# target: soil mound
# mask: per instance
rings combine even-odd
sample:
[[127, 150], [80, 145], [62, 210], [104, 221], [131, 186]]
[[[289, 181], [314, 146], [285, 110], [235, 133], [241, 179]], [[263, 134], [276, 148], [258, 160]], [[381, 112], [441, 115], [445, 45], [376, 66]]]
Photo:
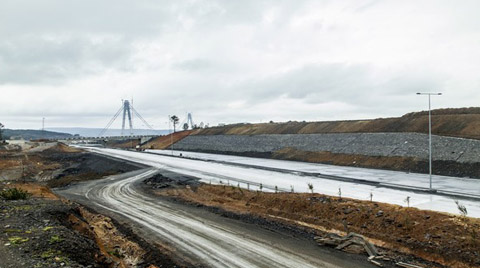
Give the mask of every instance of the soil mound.
[[169, 147], [171, 145], [186, 137], [187, 136], [197, 132], [197, 130], [186, 130], [188, 131], [183, 131], [163, 136], [158, 137], [148, 142], [142, 146], [142, 148], [147, 149], [165, 149]]
[[[219, 185], [202, 185], [194, 188], [173, 188], [157, 191], [161, 195], [173, 197], [200, 205], [219, 208], [243, 215], [250, 214], [286, 222], [312, 229], [321, 235], [325, 233], [335, 233], [343, 235], [350, 232], [354, 232], [365, 236], [377, 246], [392, 252], [411, 255], [450, 267], [480, 267], [480, 242], [478, 234], [480, 226], [480, 220], [471, 218], [375, 202], [375, 196], [372, 196], [373, 201], [364, 201], [318, 194], [292, 193], [269, 193], [250, 191], [233, 186]], [[408, 262], [412, 259], [399, 259]], [[429, 265], [424, 266], [420, 263], [424, 267], [438, 267]], [[398, 259], [395, 253], [393, 258]]]
[[[328, 133], [367, 133], [390, 132], [405, 132], [428, 133], [428, 111], [410, 113], [401, 117], [393, 118], [382, 118], [370, 120], [334, 121], [312, 122], [304, 122], [291, 121], [284, 123], [241, 124], [236, 124], [219, 127], [214, 127], [201, 130], [191, 134], [196, 135], [248, 135], [271, 134], [305, 134]], [[471, 108], [445, 109], [432, 110], [432, 134], [439, 135], [477, 139], [480, 139], [480, 107], [473, 107]]]

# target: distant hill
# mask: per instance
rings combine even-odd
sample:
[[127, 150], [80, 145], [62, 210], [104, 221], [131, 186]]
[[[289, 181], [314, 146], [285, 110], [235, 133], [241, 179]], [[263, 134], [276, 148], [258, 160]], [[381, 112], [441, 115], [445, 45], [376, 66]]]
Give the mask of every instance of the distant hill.
[[[391, 132], [405, 132], [428, 133], [428, 111], [410, 113], [401, 117], [391, 118], [383, 118], [368, 120], [334, 121], [312, 122], [301, 122], [293, 121], [282, 123], [240, 124], [236, 124], [219, 127], [213, 127], [197, 131], [192, 135], [219, 135], [223, 134], [232, 135], [285, 134], [303, 134], [326, 133], [368, 133]], [[432, 111], [432, 133], [437, 135], [459, 137], [476, 139], [480, 139], [480, 107], [472, 107], [470, 108], [460, 108], [438, 109]]]
[[[79, 128], [71, 127], [73, 128], [63, 127], [57, 128], [47, 128], [47, 130], [68, 133], [74, 135], [78, 134], [83, 137], [97, 137], [104, 128]], [[162, 130], [140, 129], [134, 129], [133, 134], [136, 135], [164, 135], [170, 133], [168, 130]], [[121, 136], [121, 129], [110, 129], [102, 136]], [[129, 130], [126, 130], [125, 135], [130, 135]]]
[[3, 133], [4, 139], [9, 139], [16, 138], [18, 137], [26, 140], [45, 139], [60, 139], [72, 137], [72, 135], [70, 134], [58, 132], [37, 130], [21, 129], [4, 129]]

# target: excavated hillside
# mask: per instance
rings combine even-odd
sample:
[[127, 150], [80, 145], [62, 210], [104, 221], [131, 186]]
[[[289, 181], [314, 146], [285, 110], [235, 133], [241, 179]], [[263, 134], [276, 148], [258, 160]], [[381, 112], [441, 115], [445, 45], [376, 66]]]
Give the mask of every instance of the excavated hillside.
[[[335, 121], [311, 122], [300, 122], [292, 121], [285, 123], [238, 124], [209, 128], [193, 133], [193, 135], [247, 135], [270, 134], [308, 134], [331, 133], [370, 133], [403, 132], [428, 133], [428, 112], [424, 111], [420, 112], [410, 113], [398, 118], [384, 118], [369, 120]], [[432, 110], [432, 133], [437, 135], [444, 136], [460, 137], [474, 139], [480, 139], [480, 107], [471, 107], [473, 108], [442, 109]]]
[[[198, 130], [191, 133], [174, 144], [175, 149], [180, 150], [261, 157], [361, 167], [387, 169], [411, 172], [428, 173], [428, 116], [428, 112], [410, 113], [398, 118], [385, 118], [370, 120], [315, 122], [296, 122], [253, 124], [237, 124]], [[458, 109], [441, 109], [432, 111], [433, 155], [433, 174], [466, 177], [480, 178], [480, 108], [462, 108]]]
[[186, 131], [176, 132], [172, 134], [161, 136], [160, 136], [149, 141], [143, 145], [142, 144], [142, 148], [147, 149], [164, 149], [181, 140], [187, 136], [190, 135], [196, 131], [191, 130], [190, 131]]

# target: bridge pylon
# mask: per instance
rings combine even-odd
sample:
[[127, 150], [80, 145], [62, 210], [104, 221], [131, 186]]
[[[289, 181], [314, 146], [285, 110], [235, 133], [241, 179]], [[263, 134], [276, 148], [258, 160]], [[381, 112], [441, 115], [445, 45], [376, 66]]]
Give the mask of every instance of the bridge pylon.
[[130, 131], [130, 136], [134, 135], [133, 134], [133, 128], [132, 117], [132, 113], [130, 107], [131, 107], [130, 104], [129, 100], [124, 100], [123, 103], [123, 116], [122, 125], [121, 136], [124, 136], [125, 128], [125, 124], [126, 116], [128, 116], [128, 120]]
[[124, 136], [126, 127], [126, 121], [128, 121], [128, 126], [130, 131], [129, 136], [133, 136], [134, 134], [133, 123], [133, 115], [134, 115], [143, 122], [143, 124], [153, 131], [155, 131], [153, 127], [139, 114], [133, 106], [132, 103], [134, 103], [127, 100], [122, 100], [122, 105], [120, 108], [111, 119], [103, 130], [99, 133], [98, 137], [102, 137], [119, 115], [123, 112], [122, 127], [121, 132], [121, 136]]

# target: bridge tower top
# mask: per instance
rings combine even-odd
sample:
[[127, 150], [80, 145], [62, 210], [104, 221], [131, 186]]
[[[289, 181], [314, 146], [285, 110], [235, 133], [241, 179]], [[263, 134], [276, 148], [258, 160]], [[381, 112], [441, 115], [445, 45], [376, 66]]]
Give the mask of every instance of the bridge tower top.
[[137, 112], [133, 106], [133, 101], [131, 102], [128, 100], [122, 100], [122, 105], [120, 108], [111, 119], [103, 130], [99, 133], [98, 137], [102, 137], [112, 124], [123, 111], [123, 118], [122, 123], [121, 136], [124, 136], [126, 127], [125, 124], [127, 120], [128, 122], [128, 126], [130, 131], [129, 135], [132, 136], [134, 135], [133, 124], [133, 115], [134, 115], [143, 122], [143, 124], [153, 131], [155, 131], [151, 125], [147, 123], [143, 117]]

